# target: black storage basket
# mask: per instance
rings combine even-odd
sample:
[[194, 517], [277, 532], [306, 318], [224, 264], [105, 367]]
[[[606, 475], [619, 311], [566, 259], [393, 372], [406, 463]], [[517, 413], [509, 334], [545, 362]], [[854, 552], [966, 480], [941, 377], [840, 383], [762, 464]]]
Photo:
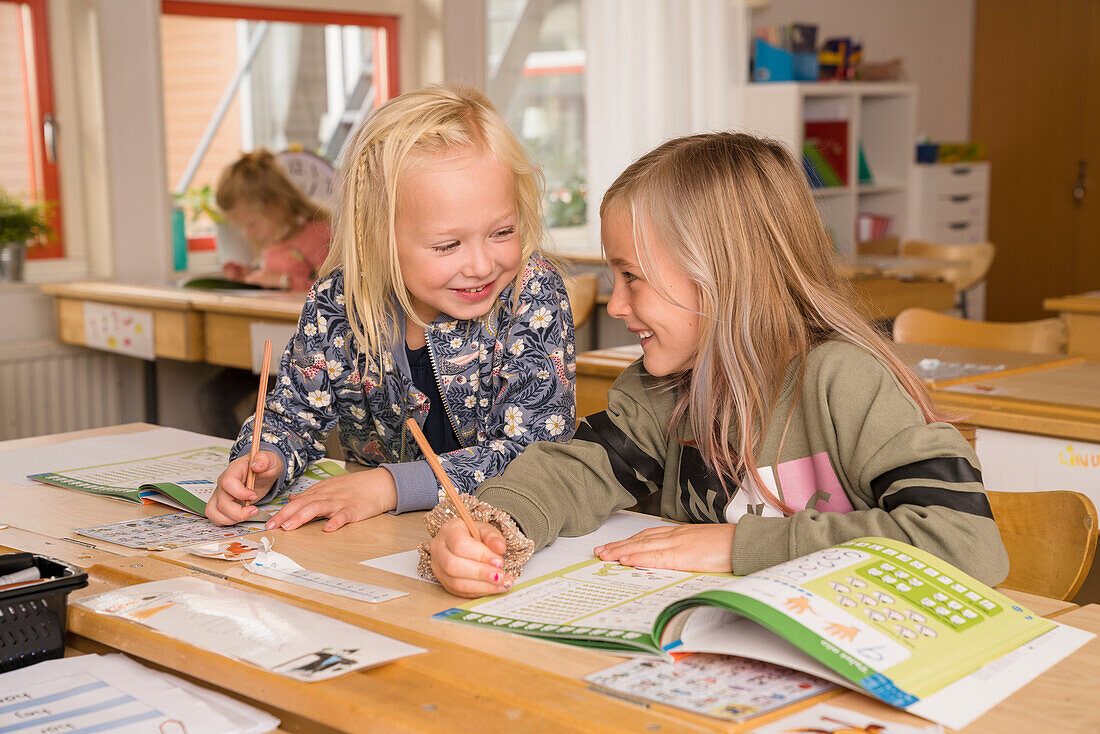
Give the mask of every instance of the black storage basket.
[[37, 566], [45, 581], [0, 591], [0, 672], [6, 672], [45, 660], [63, 657], [64, 648], [67, 596], [71, 591], [88, 586], [87, 573], [77, 567], [49, 557], [27, 553], [0, 554], [0, 576]]

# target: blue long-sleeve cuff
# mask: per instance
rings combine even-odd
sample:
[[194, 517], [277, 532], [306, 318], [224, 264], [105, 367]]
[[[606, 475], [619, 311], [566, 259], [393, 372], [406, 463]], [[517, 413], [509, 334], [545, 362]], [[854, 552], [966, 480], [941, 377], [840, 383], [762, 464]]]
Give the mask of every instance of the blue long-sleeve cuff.
[[[265, 450], [273, 453], [282, 460], [284, 467], [284, 471], [279, 475], [266, 495], [259, 497], [254, 504], [259, 505], [272, 501], [288, 484], [286, 480], [287, 476], [286, 468], [288, 464], [286, 457], [280, 448], [272, 444], [261, 441], [259, 445], [259, 450]], [[248, 443], [248, 450], [244, 450], [230, 454], [230, 462], [242, 456], [248, 456], [252, 444]]]
[[397, 494], [397, 505], [392, 514], [398, 514], [410, 511], [431, 509], [438, 503], [439, 493], [439, 484], [428, 462], [423, 460], [392, 464], [381, 464], [394, 478]]

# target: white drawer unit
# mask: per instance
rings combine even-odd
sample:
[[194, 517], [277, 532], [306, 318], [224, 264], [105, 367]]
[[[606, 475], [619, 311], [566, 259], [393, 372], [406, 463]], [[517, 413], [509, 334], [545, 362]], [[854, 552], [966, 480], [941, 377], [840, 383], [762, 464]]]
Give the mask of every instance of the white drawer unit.
[[988, 222], [990, 167], [988, 161], [962, 164], [923, 164], [912, 167], [909, 238], [947, 244], [965, 244], [984, 241], [988, 238]]
[[[988, 241], [990, 162], [984, 162], [945, 164], [918, 164], [911, 168], [908, 239], [922, 240], [942, 244], [971, 244]], [[984, 317], [985, 283], [983, 281], [966, 292], [966, 304], [968, 317], [980, 319]]]

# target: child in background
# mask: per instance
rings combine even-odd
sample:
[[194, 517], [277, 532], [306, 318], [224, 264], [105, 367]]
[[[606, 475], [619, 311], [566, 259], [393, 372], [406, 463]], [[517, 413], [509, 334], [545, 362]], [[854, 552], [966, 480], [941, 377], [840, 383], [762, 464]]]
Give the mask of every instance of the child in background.
[[[475, 498], [509, 514], [536, 547], [595, 530], [613, 511], [651, 500], [665, 517], [688, 524], [645, 531], [593, 550], [602, 560], [647, 567], [746, 574], [849, 539], [871, 535], [899, 539], [941, 557], [991, 586], [1006, 577], [1008, 561], [984, 491], [976, 455], [954, 426], [940, 422], [927, 391], [880, 335], [858, 315], [834, 266], [832, 248], [798, 164], [780, 144], [742, 134], [718, 133], [670, 140], [632, 164], [607, 191], [601, 206], [603, 247], [615, 281], [607, 311], [640, 338], [644, 356], [625, 371], [609, 392], [609, 408], [582, 421], [571, 444], [534, 444], [501, 475], [480, 485]], [[471, 538], [460, 521], [444, 523], [428, 547], [431, 570], [450, 592], [471, 597], [508, 590], [514, 578], [500, 570], [506, 542], [496, 529], [482, 524], [480, 540]]]
[[266, 525], [291, 530], [318, 516], [328, 516], [325, 531], [384, 512], [424, 509], [435, 506], [442, 490], [404, 423], [410, 415], [417, 420], [456, 487], [468, 493], [488, 477], [495, 476], [532, 441], [569, 440], [575, 425], [573, 322], [562, 277], [542, 255], [541, 177], [488, 99], [474, 90], [438, 87], [402, 95], [375, 111], [353, 137], [342, 165], [336, 232], [332, 253], [306, 298], [298, 329], [283, 356], [274, 396], [268, 399], [259, 454], [251, 466], [257, 475], [255, 493], [244, 487], [253, 424], [247, 420], [205, 512], [212, 521], [225, 525], [249, 519], [260, 496], [278, 491], [324, 453], [321, 439], [337, 424], [348, 459], [373, 469], [325, 480], [289, 501]]
[[330, 216], [326, 209], [309, 199], [289, 178], [269, 151], [261, 148], [246, 154], [223, 170], [217, 186], [216, 201], [228, 221], [242, 231], [259, 254], [259, 269], [235, 262], [226, 263], [222, 269], [226, 277], [272, 289], [305, 291], [313, 282], [328, 253], [332, 234], [329, 226]]

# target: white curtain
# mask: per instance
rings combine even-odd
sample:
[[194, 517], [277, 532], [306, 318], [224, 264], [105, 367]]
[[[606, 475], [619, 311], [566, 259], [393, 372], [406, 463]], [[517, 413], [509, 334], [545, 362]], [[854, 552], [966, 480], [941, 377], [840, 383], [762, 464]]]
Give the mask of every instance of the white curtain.
[[629, 163], [664, 140], [687, 134], [727, 129], [735, 126], [743, 108], [742, 88], [748, 77], [749, 18], [744, 0], [582, 0], [586, 55], [585, 86], [589, 213], [589, 246], [599, 251], [598, 207], [604, 191]]

